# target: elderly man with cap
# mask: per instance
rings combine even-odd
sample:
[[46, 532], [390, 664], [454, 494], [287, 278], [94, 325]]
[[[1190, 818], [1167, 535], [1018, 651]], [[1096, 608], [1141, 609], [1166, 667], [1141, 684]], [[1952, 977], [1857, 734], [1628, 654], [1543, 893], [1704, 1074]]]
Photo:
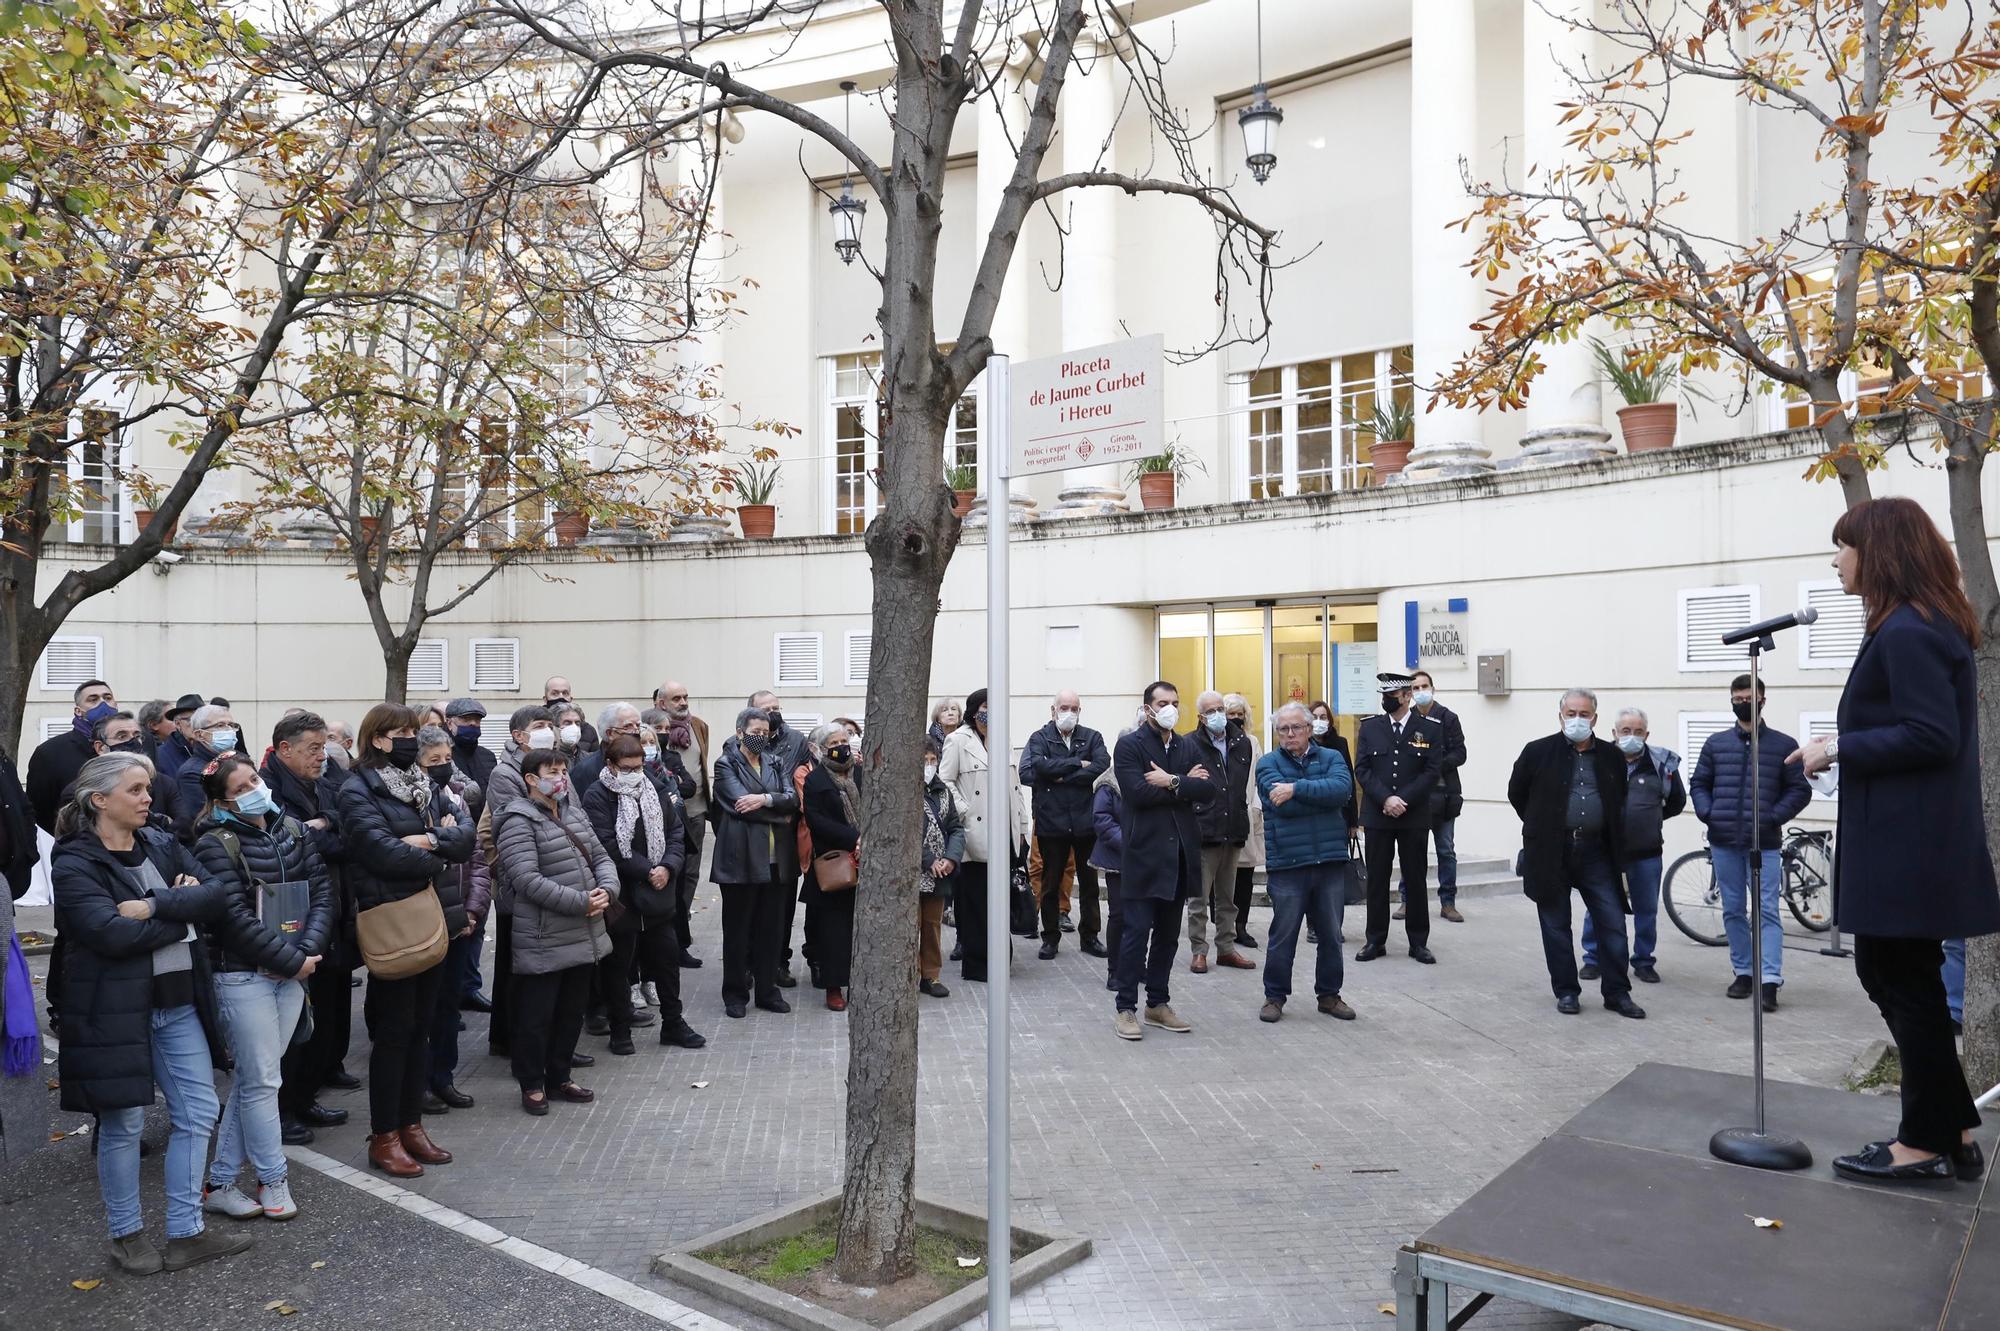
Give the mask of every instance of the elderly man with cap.
[[174, 724], [175, 732], [162, 740], [157, 747], [156, 765], [161, 775], [169, 777], [177, 776], [180, 769], [194, 758], [189, 728], [193, 712], [207, 704], [203, 696], [197, 693], [189, 693], [180, 696], [164, 714], [166, 720]]
[[499, 756], [481, 744], [482, 731], [487, 709], [479, 700], [469, 697], [452, 699], [445, 707], [446, 727], [452, 739], [452, 759], [455, 766], [478, 785], [481, 792], [480, 803], [470, 810], [476, 823], [484, 804], [484, 793]]
[[1427, 891], [1427, 857], [1432, 791], [1441, 779], [1444, 747], [1443, 727], [1411, 709], [1414, 680], [1406, 674], [1387, 672], [1378, 675], [1384, 713], [1362, 721], [1356, 740], [1355, 776], [1361, 788], [1367, 886], [1366, 938], [1355, 960], [1365, 962], [1384, 956], [1390, 923], [1390, 893], [1395, 863], [1400, 862], [1408, 897], [1406, 928], [1410, 957], [1428, 965], [1436, 961], [1428, 946], [1430, 921]]

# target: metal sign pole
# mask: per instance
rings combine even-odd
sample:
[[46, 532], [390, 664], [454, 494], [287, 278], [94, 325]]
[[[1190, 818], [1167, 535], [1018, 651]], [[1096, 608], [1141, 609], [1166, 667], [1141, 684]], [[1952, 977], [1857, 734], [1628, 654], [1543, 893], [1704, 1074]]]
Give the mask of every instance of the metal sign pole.
[[1010, 600], [1009, 577], [1011, 415], [1008, 356], [990, 355], [981, 399], [988, 421], [986, 488], [988, 601], [987, 742], [989, 761], [986, 820], [989, 831], [987, 878], [987, 1072], [988, 1164], [987, 1325], [990, 1331], [1007, 1331], [1011, 1288], [1011, 1268], [1008, 1002], [1011, 954], [1010, 905], [1012, 840], [1010, 766]]

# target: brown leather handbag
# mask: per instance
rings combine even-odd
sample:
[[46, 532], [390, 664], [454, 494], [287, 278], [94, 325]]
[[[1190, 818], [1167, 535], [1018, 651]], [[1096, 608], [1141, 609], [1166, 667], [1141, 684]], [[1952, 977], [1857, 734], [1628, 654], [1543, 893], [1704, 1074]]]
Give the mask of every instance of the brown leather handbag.
[[445, 918], [434, 886], [428, 885], [411, 896], [361, 911], [356, 918], [357, 937], [367, 969], [373, 977], [389, 980], [408, 978], [428, 970], [444, 959], [448, 946]]
[[822, 893], [853, 890], [858, 883], [858, 854], [849, 850], [834, 850], [815, 856], [812, 862], [815, 881]]

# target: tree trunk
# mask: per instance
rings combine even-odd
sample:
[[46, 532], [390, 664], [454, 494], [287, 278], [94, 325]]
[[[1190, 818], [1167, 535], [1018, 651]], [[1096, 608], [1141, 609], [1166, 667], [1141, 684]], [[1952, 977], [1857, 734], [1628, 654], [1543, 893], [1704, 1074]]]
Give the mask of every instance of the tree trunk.
[[24, 611], [0, 604], [0, 736], [23, 772], [36, 740], [22, 734], [27, 698], [37, 664], [53, 634], [44, 627], [44, 618], [31, 602]]
[[407, 679], [410, 661], [416, 641], [399, 637], [384, 648], [385, 680], [383, 695], [384, 702], [406, 703], [408, 688]]
[[887, 505], [866, 531], [873, 587], [872, 634], [865, 722], [864, 845], [855, 915], [843, 1196], [838, 1239], [838, 1273], [849, 1284], [880, 1285], [908, 1276], [914, 1270], [914, 1202], [918, 997], [916, 988], [919, 894], [915, 873], [923, 853], [921, 787], [937, 599], [961, 527], [940, 477], [946, 415], [936, 408], [896, 410], [891, 418], [884, 454], [904, 460], [888, 487]]

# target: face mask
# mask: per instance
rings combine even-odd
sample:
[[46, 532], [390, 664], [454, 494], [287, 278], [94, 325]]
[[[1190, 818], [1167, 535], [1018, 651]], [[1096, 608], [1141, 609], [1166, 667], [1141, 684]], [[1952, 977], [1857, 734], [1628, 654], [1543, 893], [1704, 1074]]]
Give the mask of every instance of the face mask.
[[550, 777], [537, 777], [535, 783], [537, 791], [545, 797], [553, 799], [561, 796], [567, 792], [569, 785], [567, 775]]
[[551, 728], [545, 726], [532, 729], [527, 733], [527, 746], [529, 750], [540, 750], [553, 748], [556, 742], [556, 732]]
[[768, 736], [751, 734], [747, 734], [742, 737], [741, 744], [746, 751], [754, 755], [762, 754], [768, 746]]
[[111, 751], [133, 753], [144, 753], [144, 745], [142, 741], [135, 739], [119, 744], [110, 746]]
[[1732, 712], [1738, 721], [1748, 723], [1752, 718], [1752, 704], [1748, 700], [1739, 702], [1731, 702]]
[[237, 733], [234, 729], [222, 728], [212, 732], [210, 747], [218, 753], [228, 752], [234, 749], [237, 743]]
[[450, 762], [427, 766], [424, 770], [440, 786], [447, 784], [453, 773], [453, 767]]
[[1220, 735], [1226, 730], [1228, 722], [1227, 714], [1220, 712], [1204, 714], [1203, 723], [1207, 730], [1212, 734]]
[[1072, 733], [1078, 723], [1078, 713], [1073, 710], [1061, 710], [1056, 713], [1055, 722], [1060, 732], [1066, 734]]
[[574, 724], [563, 725], [560, 731], [560, 739], [563, 744], [570, 745], [575, 745], [580, 742], [582, 735], [581, 726]]
[[1173, 730], [1177, 724], [1179, 717], [1177, 704], [1167, 704], [1158, 708], [1154, 713], [1154, 721], [1160, 727], [1167, 730]]
[[642, 752], [644, 760], [649, 763], [657, 762], [660, 751], [657, 745], [649, 745], [643, 747]]
[[248, 817], [262, 816], [274, 812], [276, 806], [267, 788], [260, 783], [237, 797], [234, 802], [236, 810], [239, 814]]
[[457, 727], [455, 731], [456, 737], [461, 743], [476, 744], [480, 737], [482, 727], [476, 723]]
[[1592, 735], [1593, 727], [1590, 718], [1579, 716], [1564, 718], [1562, 729], [1565, 738], [1572, 743], [1581, 743]]
[[1619, 749], [1628, 756], [1637, 756], [1645, 747], [1645, 741], [1642, 737], [1635, 735], [1624, 735], [1618, 737], [1616, 742]]
[[1394, 694], [1384, 694], [1381, 699], [1383, 712], [1394, 715], [1402, 706], [1399, 696]]
[[75, 717], [72, 725], [78, 732], [87, 736], [91, 734], [98, 722], [116, 713], [117, 709], [115, 705], [109, 702], [99, 702], [87, 711]]
[[829, 765], [837, 769], [843, 769], [851, 765], [853, 758], [852, 750], [847, 744], [831, 745], [826, 751], [826, 760]]
[[1231, 715], [1227, 716], [1228, 725], [1234, 728], [1240, 732], [1247, 727], [1247, 718]]
[[1413, 695], [1413, 705], [1420, 707], [1428, 707], [1434, 702], [1434, 693], [1429, 690], [1416, 690]]
[[627, 794], [637, 795], [647, 781], [643, 771], [615, 772], [610, 783], [616, 791]]
[[772, 734], [775, 735], [783, 728], [784, 720], [781, 710], [777, 708], [772, 708], [766, 713]]
[[987, 709], [983, 708], [975, 714], [974, 720], [978, 727], [983, 729], [987, 726], [989, 713]]
[[1312, 733], [1316, 738], [1325, 735], [1329, 728], [1329, 724], [1324, 718], [1315, 718], [1311, 724]]
[[928, 762], [923, 767], [924, 781], [927, 786], [937, 779], [938, 767], [936, 763]]
[[393, 739], [388, 754], [389, 761], [398, 768], [407, 770], [415, 763], [419, 750], [418, 742], [412, 735]]

